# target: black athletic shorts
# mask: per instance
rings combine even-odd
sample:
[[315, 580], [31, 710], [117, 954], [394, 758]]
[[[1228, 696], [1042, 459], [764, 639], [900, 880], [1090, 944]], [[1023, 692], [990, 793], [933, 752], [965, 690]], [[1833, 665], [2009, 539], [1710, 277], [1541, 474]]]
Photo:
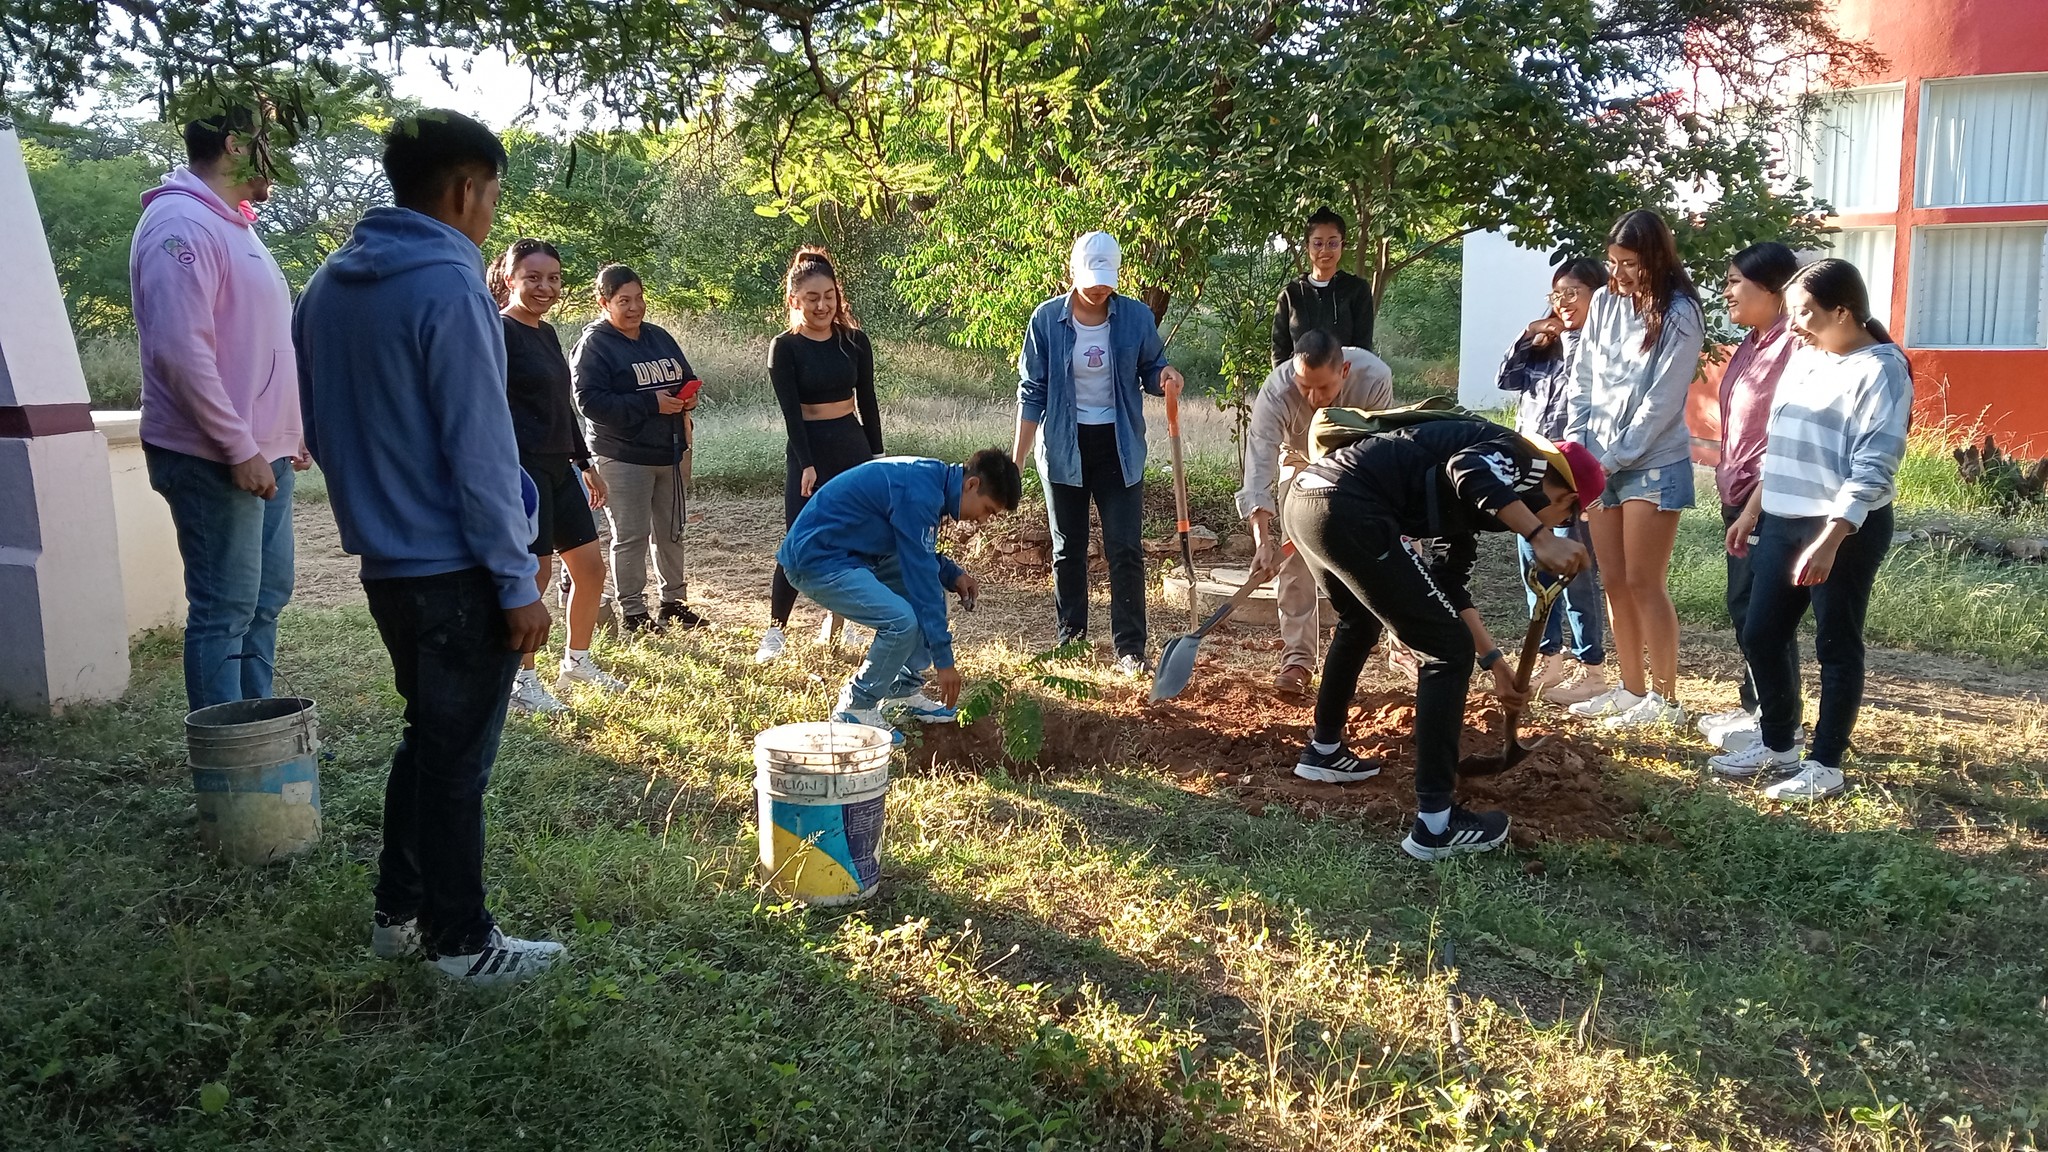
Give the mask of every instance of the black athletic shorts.
[[596, 522], [589, 505], [589, 497], [572, 458], [565, 456], [521, 454], [521, 463], [539, 490], [538, 533], [529, 550], [536, 556], [567, 552], [596, 540], [599, 536]]

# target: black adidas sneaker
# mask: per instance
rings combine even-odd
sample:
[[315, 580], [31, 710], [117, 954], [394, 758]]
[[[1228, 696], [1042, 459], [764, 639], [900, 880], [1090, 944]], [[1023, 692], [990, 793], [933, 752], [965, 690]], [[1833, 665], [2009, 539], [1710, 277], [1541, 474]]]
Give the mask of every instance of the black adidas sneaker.
[[1327, 753], [1319, 752], [1311, 745], [1304, 749], [1294, 769], [1294, 774], [1301, 778], [1321, 783], [1344, 784], [1366, 780], [1378, 775], [1383, 766], [1381, 761], [1357, 757], [1341, 745], [1334, 751]]
[[1432, 833], [1418, 816], [1401, 846], [1409, 855], [1419, 860], [1434, 861], [1461, 855], [1490, 851], [1506, 841], [1510, 824], [1508, 814], [1497, 811], [1478, 813], [1454, 805], [1443, 833]]

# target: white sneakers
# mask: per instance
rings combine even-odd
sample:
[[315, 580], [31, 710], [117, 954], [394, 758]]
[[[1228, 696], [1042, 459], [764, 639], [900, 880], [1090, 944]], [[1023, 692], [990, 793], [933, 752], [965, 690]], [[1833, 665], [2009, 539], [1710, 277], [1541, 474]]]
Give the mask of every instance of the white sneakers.
[[1772, 750], [1758, 738], [1745, 747], [1710, 757], [1708, 763], [1712, 771], [1720, 776], [1738, 779], [1752, 777], [1761, 773], [1782, 774], [1782, 770], [1789, 770], [1799, 763], [1804, 753], [1803, 746], [1797, 744], [1784, 751]]
[[507, 937], [494, 926], [479, 952], [465, 955], [445, 955], [425, 960], [426, 965], [449, 977], [480, 987], [497, 986], [527, 980], [543, 971], [565, 953], [565, 946], [557, 942], [528, 940]]
[[521, 668], [516, 674], [509, 701], [512, 711], [532, 715], [550, 715], [564, 712], [568, 709], [540, 683], [537, 670]]
[[1620, 685], [1616, 685], [1588, 699], [1568, 707], [1569, 714], [1584, 719], [1602, 719], [1620, 714], [1629, 710], [1646, 698], [1632, 693]]
[[1652, 690], [1629, 707], [1602, 719], [1603, 728], [1618, 730], [1681, 724], [1686, 714], [1681, 706]]
[[1151, 669], [1150, 663], [1140, 656], [1127, 654], [1118, 658], [1113, 667], [1113, 671], [1128, 678], [1140, 678], [1150, 673]]
[[907, 696], [887, 699], [878, 702], [878, 710], [884, 714], [896, 714], [928, 724], [954, 722], [957, 718], [957, 710], [932, 699], [920, 691]]
[[1757, 713], [1739, 706], [1730, 710], [1708, 714], [1699, 718], [1696, 725], [1699, 732], [1709, 743], [1722, 748], [1729, 747], [1722, 741], [1725, 733], [1745, 730], [1756, 731], [1759, 721]]
[[901, 746], [904, 742], [904, 736], [878, 708], [854, 708], [842, 706], [828, 717], [832, 722], [864, 725], [870, 727], [879, 729], [890, 734], [892, 745]]
[[621, 693], [628, 687], [624, 682], [598, 668], [588, 652], [565, 655], [560, 667], [555, 687], [556, 694], [567, 695], [577, 683], [588, 684], [606, 693]]
[[1837, 795], [1846, 789], [1846, 781], [1841, 769], [1809, 760], [1804, 762], [1798, 773], [1765, 789], [1765, 797], [1780, 801], [1813, 801]]
[[769, 663], [781, 657], [786, 651], [786, 641], [782, 628], [772, 626], [764, 632], [754, 657], [756, 665]]

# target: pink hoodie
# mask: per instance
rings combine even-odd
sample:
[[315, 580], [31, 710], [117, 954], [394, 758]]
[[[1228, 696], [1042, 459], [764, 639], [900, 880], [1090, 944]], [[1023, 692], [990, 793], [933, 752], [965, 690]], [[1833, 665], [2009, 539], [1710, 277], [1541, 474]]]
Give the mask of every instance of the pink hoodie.
[[181, 166], [142, 197], [144, 208], [131, 248], [131, 287], [143, 377], [140, 437], [150, 445], [231, 465], [259, 455], [270, 461], [299, 454], [302, 444], [300, 401], [291, 335], [292, 294], [280, 269], [239, 207], [229, 206], [195, 174]]

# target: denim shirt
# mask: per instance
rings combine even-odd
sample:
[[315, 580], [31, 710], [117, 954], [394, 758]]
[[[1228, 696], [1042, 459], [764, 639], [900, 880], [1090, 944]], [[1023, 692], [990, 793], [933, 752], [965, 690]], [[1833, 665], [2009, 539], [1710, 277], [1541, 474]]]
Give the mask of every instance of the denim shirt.
[[[1044, 301], [1032, 314], [1020, 355], [1018, 400], [1021, 418], [1039, 424], [1034, 458], [1042, 481], [1073, 486], [1083, 483], [1078, 440], [1077, 399], [1071, 364], [1075, 331], [1070, 293]], [[1138, 300], [1113, 294], [1108, 303], [1117, 443], [1126, 486], [1140, 482], [1146, 461], [1146, 435], [1141, 393], [1164, 395], [1158, 379], [1167, 362], [1152, 311]]]

